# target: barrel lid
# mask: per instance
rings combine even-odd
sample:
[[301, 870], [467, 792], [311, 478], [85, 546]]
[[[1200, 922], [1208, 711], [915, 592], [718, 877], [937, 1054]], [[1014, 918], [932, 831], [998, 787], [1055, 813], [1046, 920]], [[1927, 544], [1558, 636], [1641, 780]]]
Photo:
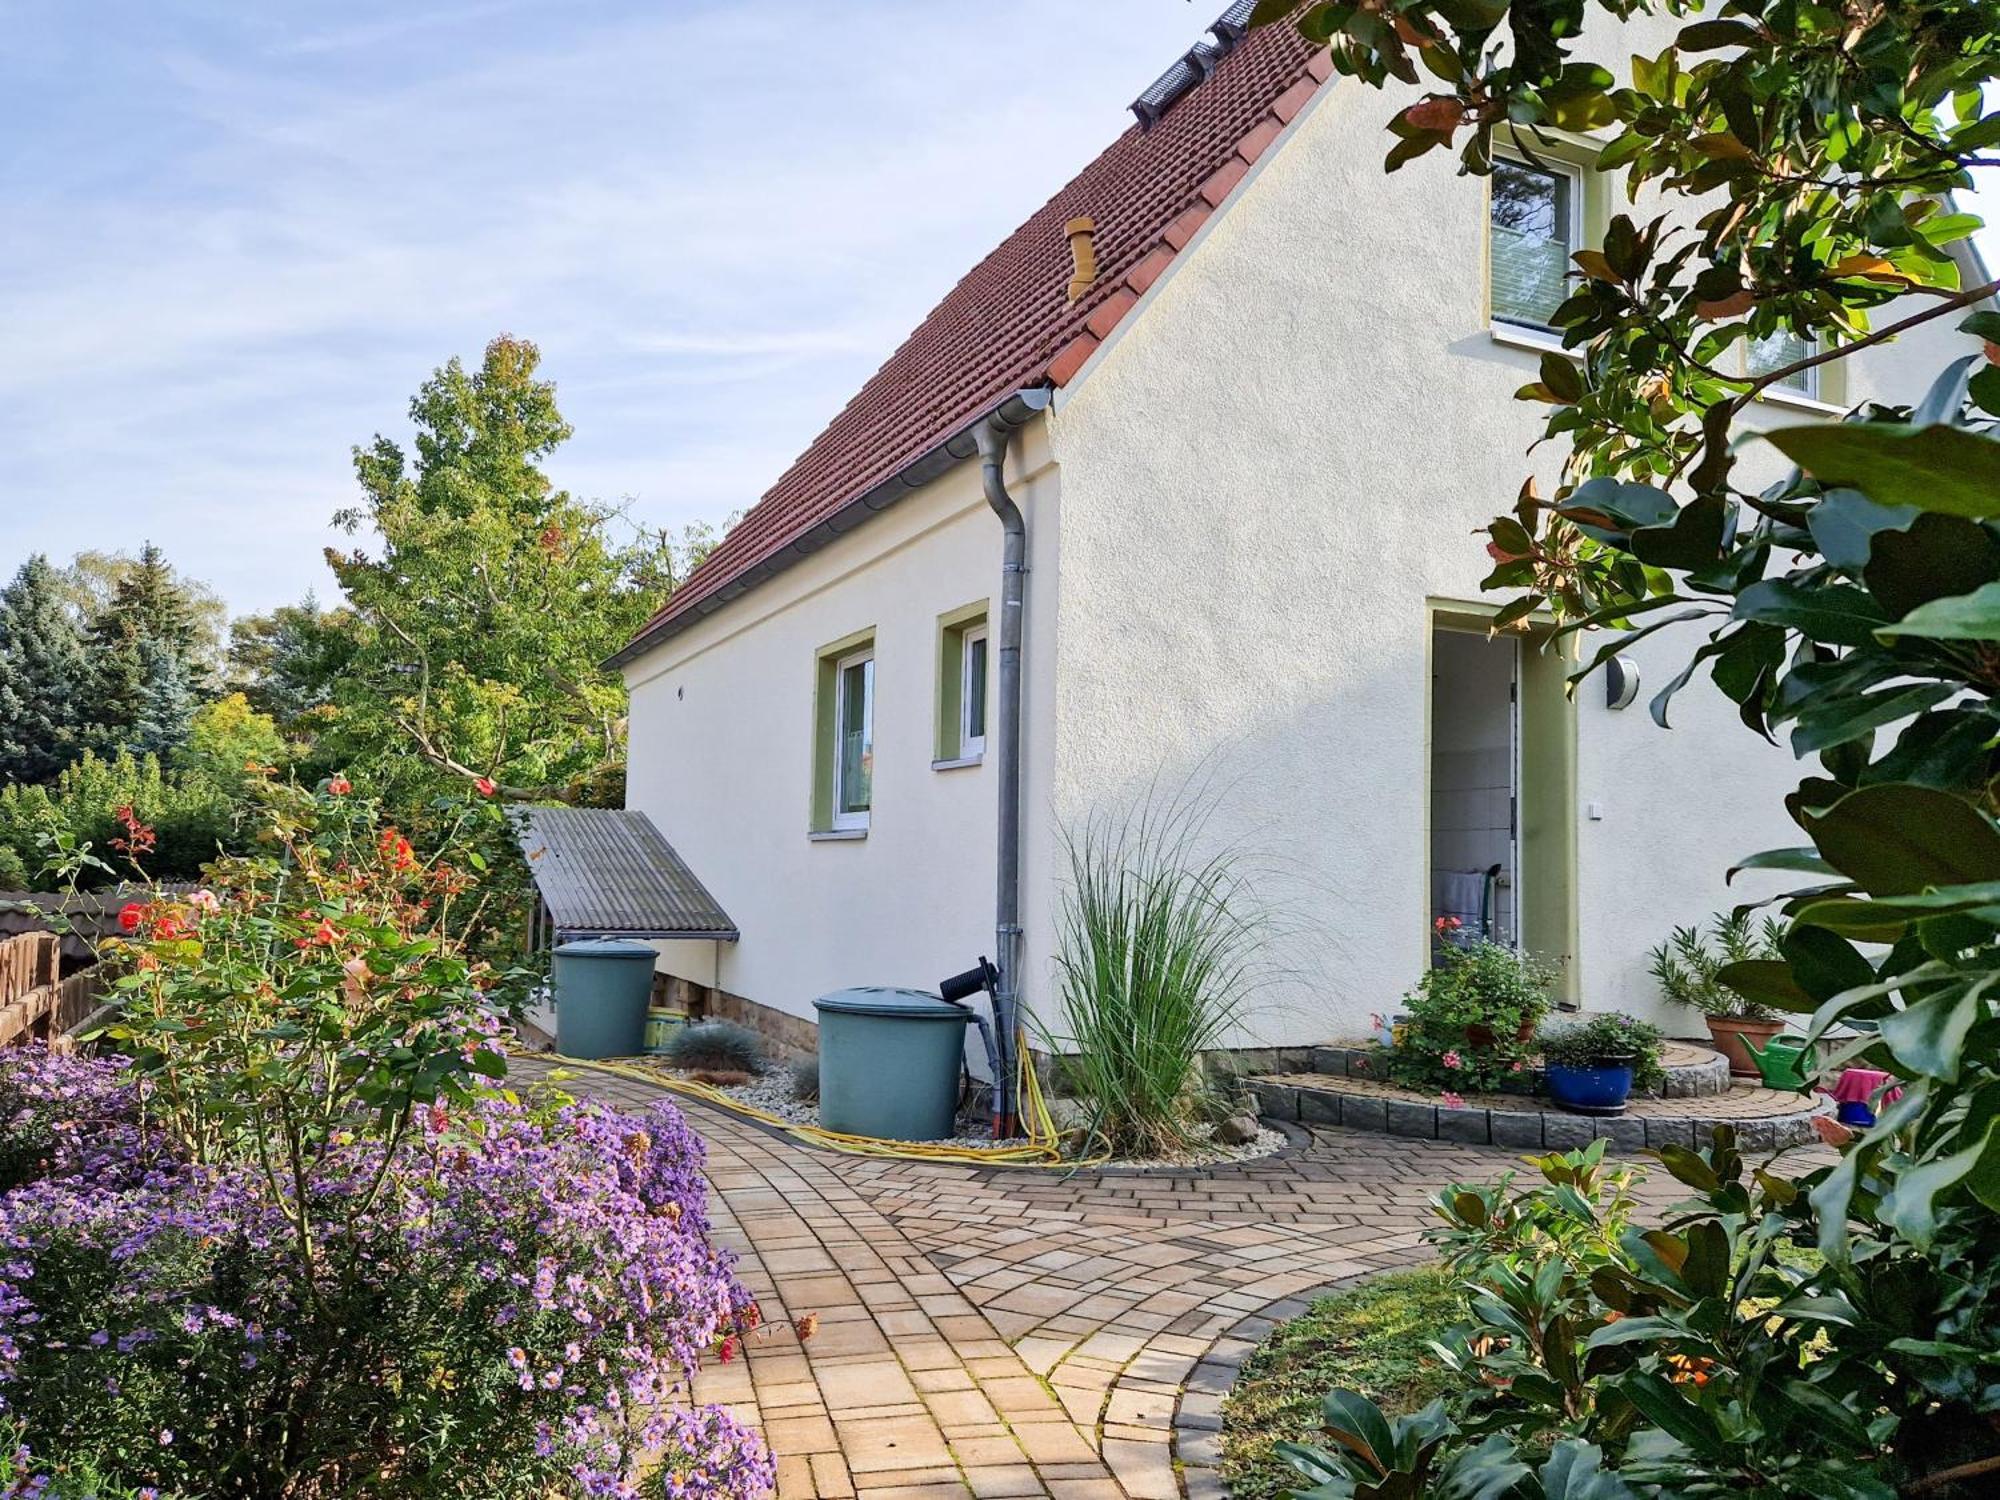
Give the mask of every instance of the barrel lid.
[[913, 989], [881, 986], [865, 986], [834, 991], [814, 1001], [815, 1008], [823, 1012], [899, 1018], [917, 1021], [957, 1021], [963, 1023], [971, 1019], [970, 1012], [931, 993]]
[[642, 958], [651, 961], [658, 957], [657, 950], [649, 945], [629, 940], [613, 939], [583, 939], [560, 944], [553, 950], [557, 956], [570, 957], [581, 956], [607, 958]]

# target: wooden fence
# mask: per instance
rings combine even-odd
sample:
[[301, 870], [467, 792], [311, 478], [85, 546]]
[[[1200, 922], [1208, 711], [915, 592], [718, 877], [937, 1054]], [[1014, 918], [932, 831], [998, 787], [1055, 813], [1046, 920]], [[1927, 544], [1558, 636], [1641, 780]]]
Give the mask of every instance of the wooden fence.
[[60, 1045], [63, 1035], [90, 1015], [104, 989], [103, 970], [95, 964], [63, 978], [61, 971], [61, 944], [54, 933], [31, 932], [0, 940], [0, 1046], [19, 1045], [36, 1038]]

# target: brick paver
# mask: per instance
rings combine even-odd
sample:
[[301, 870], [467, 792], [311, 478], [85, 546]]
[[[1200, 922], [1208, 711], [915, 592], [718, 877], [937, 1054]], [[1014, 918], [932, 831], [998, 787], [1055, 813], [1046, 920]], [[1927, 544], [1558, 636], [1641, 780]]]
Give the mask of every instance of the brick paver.
[[[1168, 1500], [1221, 1494], [1199, 1451], [1175, 1452], [1177, 1414], [1183, 1449], [1199, 1449], [1219, 1407], [1221, 1378], [1280, 1310], [1325, 1286], [1423, 1259], [1428, 1196], [1453, 1181], [1489, 1181], [1519, 1162], [1507, 1151], [1314, 1127], [1307, 1143], [1276, 1159], [1199, 1173], [1055, 1173], [853, 1157], [811, 1150], [710, 1107], [679, 1099], [707, 1144], [717, 1237], [741, 1256], [740, 1274], [777, 1328], [751, 1340], [744, 1359], [703, 1369], [696, 1396], [729, 1405], [763, 1431], [778, 1460], [779, 1497], [1067, 1497], [1071, 1500]], [[634, 1079], [577, 1071], [563, 1085], [627, 1108], [650, 1105], [663, 1091]], [[1656, 1210], [1681, 1195], [1664, 1174], [1641, 1195]], [[819, 1331], [801, 1346], [787, 1324], [811, 1311]]]

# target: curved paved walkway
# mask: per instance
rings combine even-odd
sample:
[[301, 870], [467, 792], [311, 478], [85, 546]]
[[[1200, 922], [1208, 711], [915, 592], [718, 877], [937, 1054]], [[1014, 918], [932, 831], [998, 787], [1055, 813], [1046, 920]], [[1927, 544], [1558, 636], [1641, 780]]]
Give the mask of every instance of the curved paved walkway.
[[[1030, 1172], [849, 1157], [811, 1150], [679, 1097], [708, 1146], [713, 1221], [774, 1327], [749, 1340], [745, 1359], [706, 1367], [696, 1384], [699, 1398], [728, 1404], [763, 1430], [778, 1460], [780, 1497], [1066, 1497], [1070, 1500], [1202, 1500], [1222, 1494], [1210, 1467], [1221, 1398], [1235, 1362], [1295, 1301], [1327, 1285], [1422, 1259], [1428, 1195], [1452, 1181], [1489, 1181], [1520, 1160], [1506, 1151], [1316, 1127], [1307, 1146], [1270, 1161], [1188, 1175]], [[648, 1105], [664, 1091], [635, 1080], [576, 1070], [562, 1086], [626, 1108]], [[818, 1332], [802, 1347], [787, 1321], [816, 1312]], [[1646, 1193], [1655, 1208], [1682, 1196], [1663, 1175]]]

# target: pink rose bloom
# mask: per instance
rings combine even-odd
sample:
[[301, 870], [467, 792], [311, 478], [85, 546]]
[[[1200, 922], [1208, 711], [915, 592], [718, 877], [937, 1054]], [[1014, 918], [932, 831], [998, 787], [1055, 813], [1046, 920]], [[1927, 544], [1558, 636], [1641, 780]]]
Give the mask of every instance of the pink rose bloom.
[[1442, 1101], [1447, 1108], [1458, 1109], [1465, 1107], [1465, 1101], [1463, 1097], [1454, 1092], [1447, 1090], [1442, 1093]]
[[1462, 1067], [1463, 1061], [1459, 1053], [1454, 1050], [1445, 1052], [1440, 1059], [1443, 1065], [1449, 1069], [1457, 1070]]

